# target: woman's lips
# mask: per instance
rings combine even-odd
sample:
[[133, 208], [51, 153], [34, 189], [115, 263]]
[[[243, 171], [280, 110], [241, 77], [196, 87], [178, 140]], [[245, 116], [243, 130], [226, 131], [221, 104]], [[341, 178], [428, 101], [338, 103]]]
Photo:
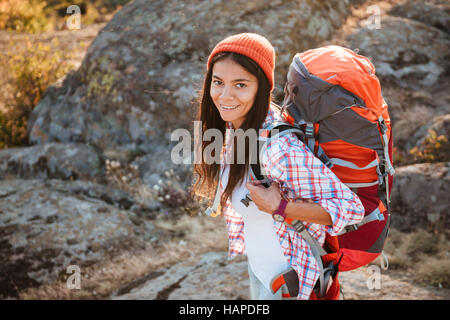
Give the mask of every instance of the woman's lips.
[[220, 105], [220, 108], [225, 111], [231, 111], [236, 109], [240, 106], [238, 105], [234, 106], [228, 105]]

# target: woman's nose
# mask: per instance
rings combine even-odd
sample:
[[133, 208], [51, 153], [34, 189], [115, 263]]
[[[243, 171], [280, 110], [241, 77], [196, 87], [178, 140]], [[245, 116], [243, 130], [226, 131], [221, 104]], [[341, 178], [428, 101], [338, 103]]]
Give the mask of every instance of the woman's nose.
[[220, 95], [220, 98], [226, 100], [224, 99], [229, 99], [233, 97], [232, 89], [231, 86], [224, 86], [224, 87]]

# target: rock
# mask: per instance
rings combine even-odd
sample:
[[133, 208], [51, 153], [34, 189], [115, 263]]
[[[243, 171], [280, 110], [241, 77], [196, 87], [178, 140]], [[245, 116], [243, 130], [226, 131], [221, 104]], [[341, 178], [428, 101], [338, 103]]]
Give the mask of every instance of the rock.
[[438, 137], [442, 135], [448, 138], [450, 137], [450, 113], [445, 115], [441, 115], [437, 116], [432, 119], [413, 134], [407, 142], [405, 146], [409, 149], [416, 145], [422, 151], [424, 140], [430, 136], [431, 131], [435, 132]]
[[390, 15], [402, 17], [422, 22], [423, 23], [432, 26], [441, 30], [444, 32], [449, 33], [450, 27], [450, 7], [449, 2], [437, 0], [429, 1], [431, 0], [423, 1], [414, 0], [412, 1], [406, 1], [396, 5], [389, 11]]
[[75, 143], [50, 143], [46, 144], [29, 147], [19, 147], [0, 150], [0, 179], [4, 179], [7, 176], [13, 176], [26, 179], [60, 179], [64, 180], [89, 179], [95, 179], [102, 180], [105, 173], [102, 157], [97, 153], [96, 149], [85, 144]]
[[[209, 252], [198, 257], [194, 257], [186, 261], [175, 264], [163, 270], [154, 271], [142, 278], [135, 281], [124, 287], [110, 297], [114, 300], [225, 300], [249, 300], [249, 282], [247, 268], [247, 262], [245, 257], [235, 259], [227, 262], [225, 252]], [[407, 299], [411, 300], [436, 299], [449, 299], [450, 290], [438, 289], [427, 286], [421, 286], [411, 283], [411, 277], [402, 273], [382, 270], [378, 265], [372, 265], [347, 272], [340, 272], [338, 277], [342, 288], [340, 300], [382, 300]]]
[[[188, 187], [188, 183], [192, 174], [192, 164], [176, 164], [170, 160], [170, 150], [172, 150], [172, 145], [163, 145], [158, 148], [155, 148], [155, 152], [151, 154], [147, 154], [137, 158], [131, 163], [139, 168], [139, 173], [144, 183], [149, 186], [152, 187], [162, 180], [163, 181], [172, 178], [179, 180], [184, 188]], [[176, 172], [176, 176], [171, 176], [167, 174], [170, 172]]]
[[[109, 205], [125, 210], [133, 210], [136, 203], [135, 199], [127, 193], [121, 190], [119, 190], [107, 185], [99, 184], [93, 182], [79, 181], [67, 182], [59, 180], [49, 180], [45, 181], [45, 185], [53, 191], [65, 193], [78, 197], [84, 197], [87, 199], [98, 199]], [[101, 212], [108, 212], [105, 207], [101, 207], [96, 211]]]
[[226, 300], [249, 299], [249, 284], [246, 259], [242, 258], [238, 258], [228, 262], [226, 252], [209, 252], [199, 257], [195, 257], [183, 262], [177, 263], [166, 269], [157, 271], [146, 277], [150, 279], [140, 284], [133, 288], [129, 286], [112, 295], [111, 299], [118, 300], [194, 300]]
[[56, 141], [61, 142], [87, 142], [102, 149], [121, 147], [131, 150], [138, 149], [145, 153], [153, 153], [156, 144], [169, 144], [168, 134], [175, 128], [189, 128], [194, 115], [193, 103], [201, 86], [207, 57], [215, 44], [229, 34], [243, 32], [255, 32], [263, 34], [272, 42], [277, 51], [276, 94], [282, 94], [285, 77], [291, 58], [296, 52], [305, 50], [330, 37], [333, 31], [341, 25], [351, 10], [346, 1], [333, 0], [328, 2], [294, 1], [290, 0], [262, 1], [235, 0], [231, 2], [211, 1], [204, 0], [193, 3], [178, 0], [156, 1], [136, 0], [123, 7], [93, 41], [79, 70], [67, 76], [61, 86], [48, 89], [44, 97], [33, 111], [28, 124], [30, 144], [39, 144]]
[[417, 21], [397, 17], [383, 16], [381, 23], [381, 29], [370, 29], [366, 27], [357, 29], [347, 37], [349, 48], [359, 48], [359, 53], [370, 58], [375, 66], [377, 74], [381, 79], [393, 81], [397, 86], [418, 89], [423, 86], [432, 86], [449, 71], [450, 38], [448, 34], [440, 30]]
[[339, 273], [339, 280], [342, 290], [340, 299], [345, 300], [447, 300], [450, 296], [450, 291], [443, 289], [437, 289], [430, 286], [419, 286], [411, 281], [413, 277], [402, 272], [395, 272], [391, 270], [382, 270], [377, 264], [373, 264], [355, 270]]
[[411, 110], [411, 114], [407, 117], [405, 117], [396, 121], [393, 127], [394, 139], [394, 143], [395, 147], [403, 151], [408, 152], [414, 147], [417, 147], [417, 151], [423, 151], [425, 139], [429, 138], [432, 131], [436, 132], [436, 136], [440, 136], [442, 135], [448, 138], [450, 135], [450, 114], [442, 115], [433, 115], [433, 112], [426, 112], [431, 110], [425, 107], [416, 107]]
[[77, 265], [81, 268], [113, 256], [124, 250], [130, 251], [142, 249], [156, 241], [163, 233], [155, 229], [151, 222], [141, 219], [136, 213], [123, 209], [130, 208], [132, 199], [121, 191], [108, 189], [107, 187], [84, 181], [66, 182], [58, 180], [1, 180], [0, 185], [0, 258], [2, 262], [0, 277], [0, 297], [17, 297], [18, 291], [58, 280], [58, 274], [65, 273], [68, 265]]
[[450, 199], [448, 196], [448, 191], [450, 187], [450, 174], [449, 172], [450, 162], [446, 163], [435, 163], [431, 164], [427, 163], [417, 164], [396, 168], [395, 180], [392, 188], [391, 201], [392, 204], [391, 225], [401, 231], [410, 231], [418, 229], [431, 227], [439, 229], [446, 229], [450, 228], [450, 216], [447, 211], [450, 205]]

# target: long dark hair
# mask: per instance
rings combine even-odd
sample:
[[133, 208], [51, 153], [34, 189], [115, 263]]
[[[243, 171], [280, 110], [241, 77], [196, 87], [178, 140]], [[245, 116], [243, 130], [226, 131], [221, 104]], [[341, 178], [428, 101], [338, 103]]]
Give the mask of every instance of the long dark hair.
[[[199, 96], [199, 107], [197, 115], [197, 121], [201, 121], [202, 127], [202, 136], [206, 130], [214, 128], [220, 130], [225, 142], [225, 136], [226, 124], [213, 102], [210, 93], [213, 66], [218, 60], [229, 59], [237, 63], [249, 72], [257, 77], [258, 81], [258, 89], [253, 106], [249, 111], [240, 128], [245, 131], [248, 129], [254, 129], [258, 132], [267, 115], [271, 99], [270, 85], [262, 69], [252, 60], [244, 55], [228, 52], [222, 52], [213, 57], [210, 67], [205, 76], [202, 90]], [[193, 191], [197, 195], [205, 196], [211, 199], [217, 185], [220, 163], [207, 164], [204, 160], [200, 163], [194, 165], [194, 173], [196, 182], [193, 187]], [[249, 152], [245, 152], [245, 163], [241, 164], [236, 162], [237, 156], [236, 139], [234, 139], [233, 156], [233, 161], [230, 167], [228, 183], [222, 195], [220, 203], [222, 209], [227, 199], [230, 198], [234, 188], [242, 183], [248, 171], [249, 161]], [[215, 141], [201, 141], [201, 156], [207, 146]], [[249, 150], [248, 140], [246, 142], [246, 150]]]

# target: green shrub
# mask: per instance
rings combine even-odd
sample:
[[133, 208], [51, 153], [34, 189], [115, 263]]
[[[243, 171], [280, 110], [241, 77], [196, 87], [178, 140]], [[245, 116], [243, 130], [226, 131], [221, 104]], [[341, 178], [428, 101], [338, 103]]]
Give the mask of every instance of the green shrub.
[[82, 17], [81, 21], [83, 25], [105, 21], [108, 19], [108, 15], [127, 3], [131, 0], [96, 0], [92, 1], [80, 0], [48, 0], [44, 1], [40, 0], [0, 0], [0, 29], [20, 32], [33, 33], [37, 33], [45, 31], [55, 30], [57, 26], [62, 26], [67, 16], [66, 10], [69, 6], [74, 5], [80, 6]]
[[450, 160], [450, 142], [447, 136], [443, 135], [439, 135], [433, 130], [429, 130], [428, 134], [423, 143], [422, 144], [421, 148], [416, 147], [412, 148], [409, 152], [413, 157], [415, 162], [445, 162]]
[[0, 29], [3, 29], [20, 32], [33, 33], [45, 31], [53, 29], [54, 25], [49, 16], [44, 9], [47, 4], [45, 1], [33, 0], [0, 0]]
[[[69, 52], [58, 49], [58, 42], [55, 38], [51, 44], [46, 44], [32, 40], [27, 39], [24, 48], [4, 54], [0, 54], [0, 62], [6, 67], [13, 93], [13, 97], [11, 101], [6, 101], [6, 110], [0, 110], [0, 148], [25, 145], [27, 144], [27, 131], [26, 127], [29, 116], [36, 105], [49, 85], [65, 75], [72, 67], [68, 62], [71, 56]], [[9, 47], [14, 48], [17, 44], [11, 43]]]
[[402, 151], [395, 147], [393, 149], [394, 161], [394, 165], [399, 166], [407, 165], [417, 163], [429, 163], [446, 162], [450, 161], [450, 141], [446, 135], [439, 135], [433, 130], [429, 130], [428, 134], [420, 146], [416, 146], [412, 148], [409, 152], [405, 151]]

